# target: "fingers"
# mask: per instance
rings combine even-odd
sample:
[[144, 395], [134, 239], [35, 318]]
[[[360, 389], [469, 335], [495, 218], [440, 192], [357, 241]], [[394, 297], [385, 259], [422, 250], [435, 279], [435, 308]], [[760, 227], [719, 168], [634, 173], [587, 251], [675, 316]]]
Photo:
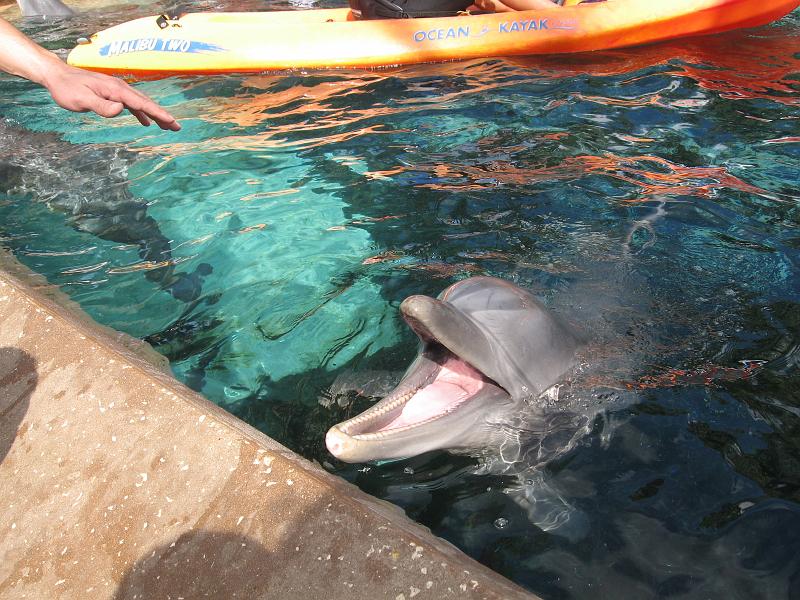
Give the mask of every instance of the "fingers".
[[121, 80], [115, 79], [118, 84], [108, 91], [107, 98], [121, 103], [138, 119], [141, 124], [146, 126], [150, 124], [151, 120], [156, 122], [161, 129], [177, 131], [181, 127], [171, 114], [148, 97], [128, 85]]
[[135, 108], [131, 106], [127, 106], [128, 110], [137, 118], [142, 125], [149, 126], [153, 120], [161, 129], [166, 130], [179, 131], [181, 127], [174, 117], [156, 104], [152, 102], [152, 106], [147, 105], [142, 108]]
[[101, 116], [108, 118], [114, 117], [118, 115], [123, 111], [124, 107], [122, 103], [110, 101], [103, 101], [102, 99], [98, 99], [97, 104], [91, 109]]
[[129, 109], [129, 110], [143, 126], [149, 127], [152, 123], [146, 114], [140, 111], [133, 109]]
[[81, 112], [92, 111], [103, 117], [114, 117], [127, 108], [143, 126], [149, 126], [154, 120], [162, 129], [178, 131], [180, 126], [172, 115], [147, 96], [133, 88], [123, 81], [111, 76], [91, 72], [63, 65], [63, 70], [55, 70], [45, 85], [57, 103], [67, 109]]

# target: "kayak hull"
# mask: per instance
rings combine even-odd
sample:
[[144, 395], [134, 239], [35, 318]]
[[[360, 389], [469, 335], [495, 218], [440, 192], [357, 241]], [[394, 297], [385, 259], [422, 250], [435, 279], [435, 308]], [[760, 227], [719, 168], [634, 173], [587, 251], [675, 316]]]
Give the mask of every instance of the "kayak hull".
[[348, 9], [234, 13], [190, 13], [169, 20], [159, 16], [141, 18], [98, 32], [69, 52], [68, 62], [75, 66], [106, 73], [143, 78], [164, 77], [174, 75], [265, 72], [300, 69], [374, 68], [485, 57], [583, 52], [639, 45], [677, 38], [758, 26], [777, 20], [800, 5], [800, 0], [672, 0], [666, 3], [649, 0], [610, 0], [543, 10], [462, 15], [457, 17], [363, 21], [354, 20]]

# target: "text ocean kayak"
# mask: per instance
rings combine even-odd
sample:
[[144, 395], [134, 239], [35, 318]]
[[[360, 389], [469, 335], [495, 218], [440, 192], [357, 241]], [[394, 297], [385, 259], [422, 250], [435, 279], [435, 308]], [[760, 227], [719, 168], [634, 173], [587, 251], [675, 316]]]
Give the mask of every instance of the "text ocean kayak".
[[643, 44], [687, 36], [707, 34], [767, 24], [785, 15], [800, 5], [800, 0], [610, 0], [549, 9], [433, 18], [355, 21], [348, 8], [293, 11], [233, 13], [189, 13], [176, 18], [156, 16], [137, 19], [96, 33], [72, 50], [68, 57], [69, 64], [97, 71], [146, 78], [174, 75], [265, 72], [291, 69], [372, 68], [483, 57], [584, 52]]

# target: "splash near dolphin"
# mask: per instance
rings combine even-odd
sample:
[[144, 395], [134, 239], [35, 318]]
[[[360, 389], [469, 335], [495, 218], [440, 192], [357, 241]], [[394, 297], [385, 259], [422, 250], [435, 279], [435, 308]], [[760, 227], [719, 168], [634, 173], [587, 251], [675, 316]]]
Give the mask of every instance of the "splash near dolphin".
[[502, 442], [505, 433], [497, 416], [522, 411], [524, 402], [538, 397], [561, 380], [576, 363], [576, 354], [584, 342], [573, 329], [528, 292], [507, 281], [489, 277], [473, 277], [450, 286], [436, 299], [424, 296], [411, 296], [401, 303], [401, 315], [421, 340], [419, 353], [395, 389], [381, 401], [356, 417], [333, 426], [326, 435], [327, 449], [345, 463], [408, 457], [437, 449], [468, 450]]

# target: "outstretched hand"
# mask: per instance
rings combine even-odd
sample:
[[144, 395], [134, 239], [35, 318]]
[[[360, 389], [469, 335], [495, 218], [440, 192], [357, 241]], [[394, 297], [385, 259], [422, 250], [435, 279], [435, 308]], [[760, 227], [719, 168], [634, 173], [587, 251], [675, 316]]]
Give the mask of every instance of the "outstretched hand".
[[23, 77], [44, 86], [56, 102], [64, 108], [78, 112], [92, 111], [103, 117], [114, 117], [127, 108], [143, 125], [148, 126], [153, 120], [163, 129], [178, 131], [181, 127], [173, 116], [149, 98], [120, 79], [74, 68], [63, 62], [53, 53], [43, 48], [0, 17], [0, 71]]
[[163, 129], [176, 131], [181, 128], [173, 116], [145, 95], [137, 91], [123, 81], [110, 76], [82, 70], [66, 64], [54, 54], [37, 44], [0, 17], [0, 70], [28, 79], [44, 86], [59, 105], [66, 109], [79, 112], [92, 111], [104, 117], [118, 116], [126, 107], [143, 126], [149, 126], [153, 120]]
[[143, 126], [149, 126], [154, 120], [160, 128], [166, 130], [178, 131], [180, 126], [172, 115], [145, 95], [139, 92], [120, 79], [106, 75], [83, 70], [61, 63], [59, 67], [54, 66], [50, 68], [42, 82], [57, 104], [66, 109], [77, 112], [94, 112], [103, 117], [115, 117], [127, 108]]

